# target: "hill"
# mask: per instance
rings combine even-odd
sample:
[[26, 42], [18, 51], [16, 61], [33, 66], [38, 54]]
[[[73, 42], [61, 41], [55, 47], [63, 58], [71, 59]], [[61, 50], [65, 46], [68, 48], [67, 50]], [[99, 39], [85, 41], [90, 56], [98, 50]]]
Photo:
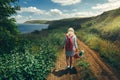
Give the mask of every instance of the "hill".
[[95, 17], [81, 18], [73, 18], [65, 19], [57, 20], [49, 22], [49, 29], [53, 29], [61, 27], [66, 27], [64, 28], [69, 27], [74, 27], [76, 29], [81, 29], [81, 28], [88, 31], [89, 32], [91, 32], [97, 34], [103, 38], [108, 39], [113, 41], [118, 40], [120, 40], [120, 21], [119, 23], [120, 19], [120, 8], [118, 8], [118, 9], [105, 12], [102, 14]]
[[91, 23], [92, 24], [90, 29], [93, 33], [94, 32], [98, 34], [103, 38], [108, 39], [113, 41], [118, 40], [120, 40], [120, 21], [119, 23], [120, 19], [120, 7], [119, 9], [113, 10], [106, 12], [105, 12], [102, 14], [98, 16], [94, 19], [93, 20]]
[[35, 24], [45, 24], [49, 21], [47, 20], [32, 20], [28, 21], [24, 22], [24, 23]]

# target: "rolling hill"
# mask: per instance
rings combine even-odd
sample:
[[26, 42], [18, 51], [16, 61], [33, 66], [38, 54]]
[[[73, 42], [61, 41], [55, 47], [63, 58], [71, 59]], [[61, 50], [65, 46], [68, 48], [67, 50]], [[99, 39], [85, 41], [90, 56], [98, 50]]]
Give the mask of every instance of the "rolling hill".
[[33, 24], [45, 24], [49, 21], [47, 20], [32, 20], [28, 21], [24, 22], [24, 23]]

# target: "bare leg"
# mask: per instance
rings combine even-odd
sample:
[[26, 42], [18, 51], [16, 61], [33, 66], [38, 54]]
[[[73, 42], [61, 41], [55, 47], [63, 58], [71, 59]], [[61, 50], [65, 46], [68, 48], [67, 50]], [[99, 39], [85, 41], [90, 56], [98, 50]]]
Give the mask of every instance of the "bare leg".
[[69, 56], [66, 56], [66, 63], [68, 67], [69, 65]]
[[70, 56], [70, 68], [72, 65], [72, 56]]

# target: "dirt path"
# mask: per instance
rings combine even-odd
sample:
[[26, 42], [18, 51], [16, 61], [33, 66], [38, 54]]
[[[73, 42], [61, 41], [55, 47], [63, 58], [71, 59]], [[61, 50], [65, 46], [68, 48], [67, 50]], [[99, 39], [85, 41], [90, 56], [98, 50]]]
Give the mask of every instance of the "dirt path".
[[[97, 79], [98, 80], [120, 80], [120, 78], [117, 77], [116, 75], [117, 75], [110, 66], [103, 62], [102, 60], [98, 55], [98, 53], [97, 53], [92, 50], [82, 42], [79, 40], [78, 41], [78, 45], [80, 45], [80, 48], [85, 51], [84, 58], [85, 56], [86, 61], [90, 63], [91, 67], [90, 65], [90, 68], [93, 72], [95, 75]], [[80, 67], [76, 66], [75, 61], [74, 64], [75, 67], [71, 70], [66, 70], [65, 68], [66, 64], [65, 61], [65, 57], [64, 50], [63, 50], [60, 55], [60, 57], [57, 61], [55, 68], [49, 75], [47, 79], [48, 80], [79, 80], [80, 76], [80, 73], [77, 71], [80, 71]]]

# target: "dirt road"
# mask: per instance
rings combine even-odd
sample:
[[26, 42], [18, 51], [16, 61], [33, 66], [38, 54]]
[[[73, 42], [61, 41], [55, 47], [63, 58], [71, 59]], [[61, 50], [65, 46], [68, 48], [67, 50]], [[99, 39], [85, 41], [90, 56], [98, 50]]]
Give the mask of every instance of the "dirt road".
[[[120, 80], [120, 78], [118, 78], [118, 74], [116, 73], [115, 72], [112, 68], [103, 61], [98, 54], [99, 53], [97, 53], [89, 48], [89, 47], [82, 42], [83, 41], [78, 40], [78, 44], [82, 50], [86, 51], [85, 52], [84, 56], [87, 62], [89, 62], [91, 66], [90, 67], [90, 68], [93, 72], [94, 73], [96, 78], [98, 79], [96, 80]], [[80, 79], [80, 75], [81, 75], [79, 72], [81, 68], [77, 66], [76, 65], [75, 60], [74, 65], [75, 67], [71, 70], [66, 70], [65, 67], [66, 67], [65, 58], [64, 49], [60, 54], [60, 56], [58, 60], [57, 61], [55, 68], [49, 75], [47, 79], [48, 80], [78, 80]]]

